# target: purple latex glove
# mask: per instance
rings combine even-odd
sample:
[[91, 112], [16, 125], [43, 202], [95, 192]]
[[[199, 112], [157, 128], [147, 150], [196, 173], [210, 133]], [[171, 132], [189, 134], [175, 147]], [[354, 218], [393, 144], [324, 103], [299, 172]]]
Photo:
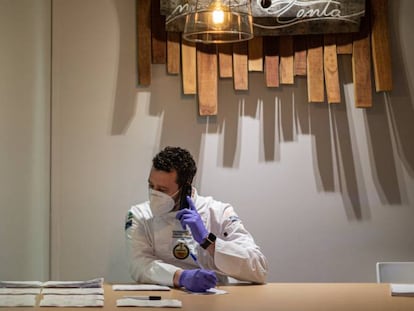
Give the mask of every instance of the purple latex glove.
[[188, 195], [186, 198], [190, 208], [181, 210], [177, 213], [176, 217], [180, 222], [185, 231], [187, 224], [190, 229], [194, 239], [196, 241], [200, 244], [208, 236], [208, 232], [199, 214], [196, 209], [192, 200]]
[[184, 287], [188, 290], [195, 292], [204, 292], [209, 289], [215, 287], [217, 283], [217, 278], [214, 272], [209, 270], [201, 269], [195, 269], [191, 270], [183, 270], [180, 276], [179, 281], [179, 286]]

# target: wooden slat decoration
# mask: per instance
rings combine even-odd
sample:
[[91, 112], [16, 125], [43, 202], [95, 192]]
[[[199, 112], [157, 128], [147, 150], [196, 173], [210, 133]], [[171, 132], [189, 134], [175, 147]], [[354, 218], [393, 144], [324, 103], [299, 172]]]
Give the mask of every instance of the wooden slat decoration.
[[151, 1], [151, 26], [152, 48], [152, 64], [166, 64], [166, 36], [167, 38], [165, 27], [165, 16], [160, 15], [160, 1]]
[[323, 61], [323, 52], [322, 35], [310, 35], [308, 38], [307, 68], [308, 102], [324, 102], [324, 84]]
[[391, 53], [388, 29], [388, 20], [387, 16], [388, 8], [388, 0], [374, 0], [369, 4], [371, 5], [372, 19], [373, 20], [371, 34], [372, 49], [373, 65], [374, 69], [376, 90], [377, 92], [384, 91], [391, 91], [393, 85], [392, 76]]
[[294, 75], [297, 76], [306, 76], [307, 72], [307, 38], [304, 36], [295, 36], [294, 39]]
[[219, 68], [219, 77], [222, 78], [232, 78], [233, 76], [233, 49], [232, 44], [220, 44], [218, 46]]
[[294, 84], [294, 55], [293, 40], [292, 36], [288, 35], [286, 36], [281, 36], [280, 39], [280, 84]]
[[353, 40], [353, 52], [352, 59], [353, 79], [354, 87], [355, 107], [372, 107], [372, 91], [371, 68], [370, 40], [369, 27], [369, 21], [365, 18], [360, 33], [354, 35]]
[[181, 37], [181, 33], [177, 32], [168, 32], [167, 35], [167, 73], [170, 74], [179, 74], [180, 72], [180, 49]]
[[137, 60], [138, 82], [139, 85], [148, 86], [151, 84], [151, 23], [150, 19], [151, 13], [151, 0], [136, 0], [137, 33]]
[[234, 90], [248, 90], [248, 46], [247, 42], [242, 42], [238, 43], [233, 43], [233, 74]]
[[254, 38], [248, 41], [248, 69], [249, 71], [253, 71], [262, 72], [263, 70], [263, 37], [254, 37]]
[[346, 33], [342, 34], [336, 34], [337, 54], [352, 54], [353, 47], [352, 46], [352, 34]]
[[341, 99], [338, 68], [337, 53], [336, 40], [335, 35], [330, 34], [326, 34], [324, 37], [324, 74], [326, 87], [327, 99], [328, 103], [340, 103]]
[[197, 75], [198, 95], [199, 113], [201, 116], [216, 115], [218, 110], [218, 79], [217, 56], [216, 45], [212, 44], [204, 45], [206, 44], [197, 44]]
[[187, 95], [193, 94], [197, 94], [197, 83], [196, 66], [197, 68], [196, 61], [196, 45], [193, 43], [182, 39], [181, 46], [181, 55], [182, 73], [182, 77], [183, 93]]
[[265, 70], [264, 68], [265, 74], [265, 82], [267, 87], [279, 87], [279, 37], [266, 36], [264, 39], [264, 62]]
[[168, 74], [182, 74], [183, 94], [198, 94], [199, 115], [215, 115], [218, 110], [218, 78], [233, 78], [234, 90], [249, 90], [249, 72], [264, 72], [266, 86], [272, 88], [277, 87], [281, 84], [293, 84], [295, 76], [307, 76], [308, 94], [308, 102], [316, 102], [341, 103], [341, 96], [338, 69], [338, 55], [345, 54], [352, 55], [352, 64], [355, 93], [355, 106], [364, 108], [372, 106], [372, 96], [371, 65], [374, 69], [376, 91], [392, 91], [392, 75], [390, 45], [388, 29], [388, 0], [363, 0], [311, 1], [305, 6], [302, 1], [263, 1], [251, 2], [254, 21], [254, 36], [252, 40], [236, 43], [209, 45], [197, 44], [184, 41], [181, 37], [186, 15], [192, 4], [186, 0], [136, 0], [137, 34], [137, 57], [138, 85], [148, 86], [151, 82], [151, 63], [166, 63]]

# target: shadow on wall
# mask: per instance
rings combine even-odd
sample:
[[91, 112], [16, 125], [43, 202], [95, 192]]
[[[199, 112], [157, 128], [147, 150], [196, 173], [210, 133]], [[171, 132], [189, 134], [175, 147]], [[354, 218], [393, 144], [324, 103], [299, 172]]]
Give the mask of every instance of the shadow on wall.
[[[317, 190], [321, 192], [341, 192], [348, 219], [362, 219], [369, 216], [369, 211], [364, 209], [365, 196], [364, 183], [358, 175], [358, 170], [365, 165], [356, 156], [358, 151], [353, 149], [348, 107], [345, 103], [345, 95], [342, 89], [342, 104], [337, 105], [319, 104], [309, 104], [307, 100], [305, 79], [297, 77], [295, 85], [278, 87], [274, 89], [265, 87], [263, 73], [249, 73], [249, 91], [235, 93], [231, 79], [219, 79], [219, 95], [220, 101], [217, 117], [199, 117], [196, 96], [183, 95], [180, 76], [169, 76], [171, 83], [164, 83], [166, 74], [165, 65], [153, 65], [152, 83], [150, 87], [141, 89], [151, 93], [150, 115], [163, 117], [160, 132], [160, 148], [169, 145], [179, 145], [189, 150], [198, 159], [203, 146], [203, 135], [210, 133], [221, 134], [219, 153], [223, 158], [217, 158], [217, 165], [230, 168], [239, 168], [239, 152], [243, 117], [257, 118], [260, 122], [260, 135], [257, 146], [260, 150], [260, 161], [269, 162], [281, 161], [280, 143], [296, 141], [298, 135], [312, 135], [312, 149], [307, 156], [313, 157]], [[381, 94], [374, 94], [374, 107], [365, 110], [365, 117], [373, 176], [382, 204], [399, 205], [403, 203], [398, 177], [399, 168], [393, 150], [396, 143], [398, 153], [410, 175], [414, 178], [414, 147], [410, 134], [414, 133], [414, 111], [401, 51], [399, 28], [390, 22], [393, 41], [394, 90], [388, 97]], [[136, 106], [135, 47], [131, 42], [135, 35], [132, 31], [135, 22], [125, 6], [117, 0], [116, 4], [120, 23], [120, 57], [111, 135], [121, 135], [125, 133], [135, 113]], [[342, 55], [339, 59], [339, 72], [342, 84], [352, 84], [351, 57]], [[394, 5], [394, 15], [398, 13], [398, 0]]]
[[[404, 62], [404, 55], [401, 49], [402, 44], [401, 39], [401, 35], [398, 23], [400, 16], [400, 1], [394, 1], [392, 8], [392, 13], [390, 17], [391, 40], [393, 64], [393, 75], [394, 79], [393, 92], [381, 94], [376, 93], [374, 97], [375, 106], [365, 112], [366, 122], [371, 145], [372, 170], [375, 183], [381, 200], [383, 204], [398, 205], [404, 204], [404, 188], [400, 186], [398, 174], [400, 170], [399, 162], [396, 158], [397, 155], [405, 167], [409, 175], [414, 179], [414, 147], [412, 135], [414, 132], [414, 111], [413, 100], [408, 83], [408, 79], [407, 66]], [[393, 152], [396, 148], [397, 152]]]
[[[390, 121], [392, 129], [397, 145], [398, 154], [411, 177], [414, 178], [414, 145], [412, 136], [414, 132], [414, 107], [413, 94], [411, 94], [409, 84], [409, 74], [406, 69], [409, 68], [408, 62], [404, 57], [401, 48], [403, 46], [402, 42], [403, 38], [398, 25], [401, 16], [400, 1], [393, 1], [390, 28], [392, 29], [391, 36], [391, 45], [393, 48], [393, 77], [398, 78], [394, 82], [393, 90], [390, 94], [389, 98], [386, 102], [388, 110], [390, 114]], [[412, 55], [409, 50], [405, 55]]]
[[136, 62], [135, 58], [136, 52], [135, 39], [135, 19], [133, 14], [130, 14], [130, 6], [128, 1], [114, 1], [114, 3], [118, 17], [119, 29], [119, 54], [118, 67], [114, 99], [114, 108], [112, 118], [111, 135], [124, 135], [131, 123], [136, 113], [136, 104], [135, 100], [136, 94]]

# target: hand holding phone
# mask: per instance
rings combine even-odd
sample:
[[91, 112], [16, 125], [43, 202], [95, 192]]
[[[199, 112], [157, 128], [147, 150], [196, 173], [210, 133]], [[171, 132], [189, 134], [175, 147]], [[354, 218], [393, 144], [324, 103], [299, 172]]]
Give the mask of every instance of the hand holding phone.
[[184, 186], [183, 184], [180, 194], [180, 210], [189, 208], [189, 205], [187, 201], [187, 196], [191, 197], [192, 192], [192, 188], [191, 184], [187, 183]]
[[184, 231], [187, 227], [187, 225], [190, 230], [195, 241], [199, 243], [199, 244], [203, 242], [209, 234], [202, 219], [200, 215], [197, 211], [191, 198], [188, 195], [189, 208], [185, 208], [181, 210], [177, 213], [176, 217], [180, 222]]

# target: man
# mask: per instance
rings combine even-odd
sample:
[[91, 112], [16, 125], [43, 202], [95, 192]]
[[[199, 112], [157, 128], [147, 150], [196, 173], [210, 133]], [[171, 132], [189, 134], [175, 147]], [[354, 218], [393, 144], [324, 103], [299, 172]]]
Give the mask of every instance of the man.
[[125, 226], [128, 256], [131, 276], [136, 282], [157, 284], [185, 288], [190, 291], [203, 292], [219, 283], [225, 284], [229, 276], [239, 280], [257, 283], [265, 283], [267, 271], [267, 260], [255, 243], [253, 238], [243, 225], [231, 205], [217, 201], [210, 197], [201, 197], [191, 185], [197, 169], [195, 162], [187, 150], [176, 147], [166, 147], [153, 158], [148, 180], [149, 192], [149, 201], [131, 207], [127, 216]]

